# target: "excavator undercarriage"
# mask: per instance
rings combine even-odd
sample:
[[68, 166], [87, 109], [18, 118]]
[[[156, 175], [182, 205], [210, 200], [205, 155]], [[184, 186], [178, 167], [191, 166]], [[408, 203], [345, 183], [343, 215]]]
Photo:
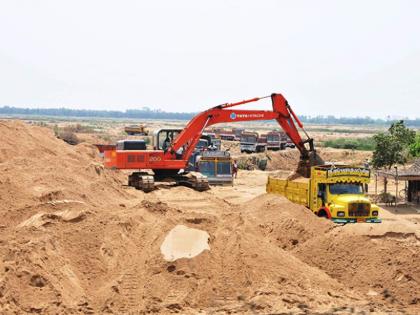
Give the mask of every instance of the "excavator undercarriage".
[[129, 175], [128, 181], [128, 185], [142, 191], [147, 192], [153, 191], [155, 188], [155, 182], [165, 182], [174, 183], [177, 185], [186, 186], [198, 191], [204, 191], [210, 189], [209, 183], [207, 177], [198, 172], [191, 172], [179, 174], [166, 174], [152, 175], [146, 172], [134, 172]]

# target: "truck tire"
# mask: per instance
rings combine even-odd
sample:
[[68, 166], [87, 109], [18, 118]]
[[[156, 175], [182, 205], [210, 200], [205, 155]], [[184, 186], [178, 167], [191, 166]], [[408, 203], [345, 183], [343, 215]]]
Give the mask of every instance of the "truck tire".
[[328, 218], [328, 214], [327, 213], [324, 209], [320, 209], [317, 214], [318, 217], [327, 218]]

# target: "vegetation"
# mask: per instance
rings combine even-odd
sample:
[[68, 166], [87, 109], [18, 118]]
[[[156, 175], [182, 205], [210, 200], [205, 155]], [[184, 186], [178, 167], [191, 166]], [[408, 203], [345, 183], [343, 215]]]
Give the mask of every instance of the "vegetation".
[[169, 119], [190, 120], [194, 115], [194, 113], [165, 112], [160, 110], [153, 110], [147, 107], [137, 110], [114, 111], [102, 110], [81, 110], [62, 108], [20, 108], [5, 106], [0, 108], [0, 114], [7, 115], [24, 115], [28, 116], [32, 115], [68, 117], [90, 117], [113, 118], [129, 118], [152, 119]]
[[74, 145], [78, 144], [80, 142], [79, 139], [76, 134], [78, 132], [84, 132], [86, 133], [91, 131], [91, 129], [89, 126], [85, 126], [80, 124], [75, 124], [77, 125], [70, 125], [63, 127], [59, 127], [55, 124], [53, 128], [55, 134], [57, 138], [61, 139], [69, 144]]
[[396, 164], [402, 164], [406, 163], [409, 155], [409, 149], [415, 141], [416, 135], [415, 131], [410, 129], [405, 126], [404, 121], [399, 121], [394, 123], [393, 123], [386, 133], [381, 132], [373, 136], [375, 143], [375, 149], [372, 161], [374, 167], [377, 168], [385, 167], [389, 169]]
[[78, 144], [80, 142], [78, 138], [75, 133], [67, 131], [61, 130], [56, 134], [57, 138], [61, 139], [69, 144], [74, 145]]
[[[96, 110], [80, 110], [64, 108], [21, 108], [6, 106], [0, 107], [0, 114], [5, 115], [24, 115], [29, 116], [33, 115], [40, 116], [75, 117], [90, 117], [113, 118], [153, 119], [165, 119], [188, 120], [192, 118], [196, 113], [178, 112], [167, 112], [160, 110], [154, 110], [147, 107], [142, 107], [141, 109], [120, 111]], [[349, 125], [376, 125], [385, 126], [397, 121], [381, 119], [375, 119], [368, 117], [342, 117], [338, 118], [334, 116], [311, 116], [303, 115], [299, 117], [302, 122], [306, 123], [332, 125], [342, 124]], [[406, 119], [405, 122], [407, 126], [420, 127], [420, 118], [410, 120]]]
[[420, 157], [420, 133], [418, 133], [415, 138], [412, 144], [410, 144], [409, 149], [409, 153], [414, 157]]
[[305, 130], [312, 132], [320, 132], [329, 134], [336, 133], [347, 133], [345, 134], [352, 133], [356, 133], [361, 134], [359, 133], [368, 134], [375, 134], [378, 130], [378, 128], [372, 129], [354, 128], [337, 128], [317, 127], [310, 126], [305, 128], [307, 129]]
[[[396, 120], [384, 119], [376, 119], [368, 117], [341, 117], [337, 118], [337, 117], [331, 115], [327, 116], [318, 116], [312, 117], [303, 115], [298, 117], [302, 122], [307, 123], [315, 124], [336, 125], [340, 124], [347, 125], [380, 125], [385, 126], [397, 122]], [[406, 125], [414, 127], [420, 127], [420, 117], [412, 120], [408, 119], [404, 120]]]
[[340, 138], [323, 142], [323, 146], [328, 147], [342, 149], [350, 149], [368, 151], [373, 151], [375, 148], [375, 142], [372, 137], [368, 137], [364, 138]]

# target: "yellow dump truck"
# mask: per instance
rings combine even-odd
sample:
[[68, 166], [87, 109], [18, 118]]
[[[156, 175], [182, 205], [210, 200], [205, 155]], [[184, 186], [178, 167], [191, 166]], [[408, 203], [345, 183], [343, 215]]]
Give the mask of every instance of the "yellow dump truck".
[[126, 126], [124, 129], [125, 132], [129, 135], [141, 135], [146, 136], [150, 133], [149, 132], [144, 125], [140, 124], [141, 125], [134, 125]]
[[379, 223], [382, 221], [378, 218], [379, 211], [379, 207], [371, 203], [366, 194], [368, 185], [370, 181], [370, 170], [362, 167], [341, 165], [324, 165], [311, 167], [311, 178], [301, 178], [292, 180], [279, 178], [273, 176], [269, 176], [266, 188], [266, 192], [278, 194], [284, 196], [293, 202], [303, 205], [310, 209], [317, 215], [321, 217], [325, 217], [337, 223], [354, 223], [358, 222]]

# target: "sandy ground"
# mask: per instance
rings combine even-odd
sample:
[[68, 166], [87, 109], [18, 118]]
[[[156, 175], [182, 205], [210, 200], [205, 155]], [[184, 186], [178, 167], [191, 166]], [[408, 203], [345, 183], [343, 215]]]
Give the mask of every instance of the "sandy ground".
[[[148, 194], [124, 186], [127, 177], [121, 172], [104, 170], [94, 148], [87, 144], [71, 146], [55, 138], [51, 130], [27, 125], [20, 122], [0, 121], [0, 215], [0, 314], [142, 314], [146, 313], [219, 314], [231, 313], [246, 314], [292, 313], [299, 314], [418, 314], [420, 310], [420, 244], [419, 215], [412, 213], [408, 216], [382, 209], [383, 224], [335, 225], [329, 221], [315, 217], [310, 211], [281, 197], [265, 194], [265, 185], [268, 172], [256, 171], [240, 171], [234, 186], [216, 187], [201, 193], [185, 187], [162, 186]], [[178, 224], [207, 232], [209, 236], [209, 249], [190, 259], [182, 258], [172, 262], [164, 259], [160, 248], [169, 232]]]

